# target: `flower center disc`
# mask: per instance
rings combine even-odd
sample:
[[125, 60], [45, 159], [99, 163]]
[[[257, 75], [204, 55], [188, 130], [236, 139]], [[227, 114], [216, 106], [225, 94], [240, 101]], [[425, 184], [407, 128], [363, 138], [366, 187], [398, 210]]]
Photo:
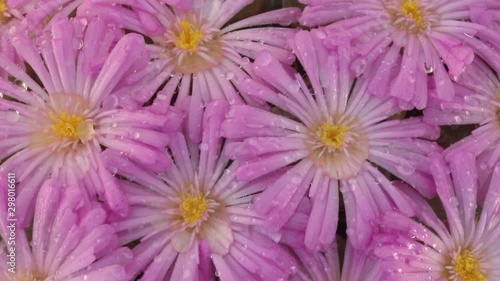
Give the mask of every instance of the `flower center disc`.
[[173, 65], [175, 70], [180, 73], [189, 74], [211, 69], [221, 61], [223, 57], [222, 49], [223, 45], [221, 41], [218, 37], [217, 30], [208, 26], [208, 24], [204, 24], [200, 18], [190, 14], [177, 21], [172, 23], [165, 34], [166, 38], [164, 47], [169, 51], [174, 59]]
[[384, 3], [385, 8], [388, 13], [393, 26], [402, 31], [412, 34], [420, 33], [437, 20], [437, 16], [431, 11], [435, 11], [432, 8], [426, 7], [431, 4], [423, 4], [418, 0], [400, 0], [399, 3], [391, 2]]
[[181, 213], [183, 218], [185, 222], [190, 223], [194, 223], [198, 221], [202, 218], [206, 211], [208, 206], [208, 201], [204, 198], [199, 195], [197, 196], [188, 196], [181, 204]]
[[480, 266], [478, 261], [471, 251], [465, 250], [456, 258], [454, 266], [455, 271], [462, 280], [467, 281], [485, 281], [487, 280], [484, 276], [480, 271]]
[[26, 274], [24, 276], [17, 278], [17, 281], [42, 281], [46, 279], [46, 277], [43, 273], [36, 271], [34, 271], [34, 272]]
[[337, 149], [344, 145], [344, 139], [346, 136], [346, 132], [351, 128], [348, 126], [336, 125], [325, 123], [316, 131], [316, 134], [323, 144], [333, 147]]
[[401, 11], [404, 16], [408, 16], [411, 18], [418, 29], [422, 29], [424, 26], [423, 12], [418, 2], [413, 0], [405, 0], [401, 5]]
[[0, 24], [8, 22], [10, 18], [7, 16], [5, 14], [8, 9], [7, 4], [5, 0], [0, 0]]
[[314, 163], [333, 179], [347, 179], [356, 175], [369, 155], [369, 149], [368, 140], [363, 128], [356, 120], [348, 117], [349, 118], [331, 118], [330, 120], [321, 122], [315, 129], [310, 132], [310, 139], [306, 142], [310, 150], [310, 157]]
[[198, 46], [203, 38], [203, 34], [200, 29], [198, 29], [189, 22], [181, 19], [180, 24], [182, 26], [182, 30], [179, 35], [175, 44], [178, 47], [187, 51], [193, 51], [197, 50]]
[[62, 112], [57, 118], [57, 123], [51, 126], [54, 132], [59, 135], [60, 138], [68, 138], [74, 141], [80, 140], [82, 141], [86, 141], [90, 139], [94, 132], [92, 123], [87, 122], [80, 116], [72, 114], [67, 114], [66, 112]]

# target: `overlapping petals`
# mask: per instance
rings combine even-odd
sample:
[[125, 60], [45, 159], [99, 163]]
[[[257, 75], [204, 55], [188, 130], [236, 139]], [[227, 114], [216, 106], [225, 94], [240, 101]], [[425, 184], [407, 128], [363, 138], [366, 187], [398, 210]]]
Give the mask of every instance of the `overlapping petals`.
[[202, 124], [198, 128], [202, 136], [201, 142], [189, 141], [190, 132], [172, 134], [170, 148], [175, 165], [166, 173], [157, 174], [135, 165], [112, 151], [105, 152], [109, 165], [116, 168], [119, 174], [138, 184], [122, 182], [132, 209], [130, 217], [114, 222], [122, 244], [126, 244], [137, 239], [142, 240], [134, 249], [135, 259], [129, 268], [129, 274], [133, 276], [144, 270], [141, 280], [198, 280], [216, 272], [221, 280], [233, 280], [240, 278], [247, 280], [275, 280], [288, 277], [296, 263], [289, 253], [260, 230], [264, 220], [251, 209], [250, 203], [255, 193], [262, 190], [262, 185], [267, 185], [269, 180], [246, 182], [237, 180], [235, 171], [239, 163], [230, 161], [223, 152], [228, 148], [219, 133], [221, 124], [229, 105], [224, 101], [213, 101], [202, 112]]
[[156, 82], [149, 86], [150, 93], [131, 96], [127, 106], [133, 106], [134, 102], [141, 104], [149, 99], [157, 89], [167, 82], [164, 91], [178, 91], [177, 103], [187, 96], [191, 96], [206, 103], [214, 99], [225, 99], [231, 103], [242, 103], [249, 98], [239, 94], [237, 82], [239, 78], [250, 77], [251, 73], [249, 63], [259, 51], [266, 50], [281, 61], [291, 64], [295, 58], [286, 44], [286, 38], [294, 33], [293, 29], [271, 26], [276, 25], [286, 26], [298, 20], [300, 9], [290, 8], [272, 11], [247, 18], [243, 20], [228, 24], [233, 17], [253, 1], [249, 0], [225, 1], [205, 1], [195, 0], [184, 5], [174, 4], [172, 0], [166, 4], [154, 0], [132, 1], [120, 1], [128, 7], [120, 5], [112, 5], [107, 1], [93, 0], [83, 5], [79, 10], [80, 16], [89, 17], [96, 15], [120, 27], [138, 32], [152, 39], [153, 43], [148, 46], [153, 60], [147, 71], [156, 77]]
[[146, 65], [145, 43], [140, 35], [130, 34], [121, 38], [102, 21], [83, 22], [59, 17], [47, 29], [45, 36], [31, 38], [23, 31], [12, 35], [11, 41], [19, 57], [23, 59], [37, 77], [33, 78], [5, 56], [0, 56], [1, 66], [10, 76], [9, 80], [0, 78], [0, 90], [2, 94], [0, 101], [0, 156], [2, 173], [15, 172], [18, 176], [18, 193], [19, 207], [26, 216], [25, 223], [31, 219], [35, 197], [40, 186], [49, 177], [58, 178], [66, 183], [83, 188], [88, 199], [98, 194], [112, 209], [118, 212], [126, 212], [127, 205], [113, 178], [112, 173], [104, 165], [101, 154], [102, 150], [109, 149], [120, 153], [137, 163], [153, 170], [164, 171], [169, 167], [170, 161], [165, 149], [168, 142], [167, 133], [177, 129], [180, 117], [173, 113], [158, 114], [152, 109], [125, 110], [118, 107], [117, 100], [123, 91], [130, 91], [144, 83], [130, 80], [130, 76]]
[[[56, 180], [48, 180], [43, 185], [37, 198], [35, 215], [32, 232], [18, 228], [13, 236], [8, 228], [16, 218], [10, 221], [0, 220], [0, 234], [6, 244], [10, 242], [8, 249], [14, 249], [14, 262], [9, 264], [5, 258], [13, 252], [2, 252], [0, 270], [0, 276], [2, 280], [12, 281], [19, 280], [53, 280], [58, 281], [81, 280], [93, 280], [122, 281], [126, 279], [124, 265], [132, 259], [131, 251], [127, 248], [118, 248], [117, 237], [112, 226], [105, 223], [107, 216], [106, 210], [96, 202], [89, 202], [84, 199], [83, 193], [80, 189], [73, 186], [64, 186]], [[0, 215], [4, 218], [8, 218], [7, 207], [7, 178], [0, 177], [2, 183], [0, 187]]]
[[[478, 56], [488, 61], [496, 71], [500, 71], [500, 40], [500, 32], [492, 25], [498, 25], [492, 8], [486, 8], [486, 1], [476, 1], [472, 0], [456, 1], [451, 0], [429, 1], [425, 0], [377, 1], [365, 0], [367, 1], [304, 1], [308, 4], [300, 21], [307, 25], [313, 25], [331, 23], [324, 30], [323, 36], [329, 37], [329, 44], [333, 47], [342, 42], [350, 42], [354, 56], [351, 66], [351, 72], [355, 75], [364, 75], [370, 79], [369, 91], [378, 96], [393, 96], [399, 99], [401, 107], [406, 108], [416, 107], [421, 110], [426, 106], [429, 94], [441, 99], [449, 100], [455, 95], [451, 80], [456, 80], [473, 60], [474, 56]], [[490, 20], [484, 26], [471, 20], [480, 16], [485, 9], [491, 12]], [[427, 83], [435, 84], [436, 91], [431, 93], [427, 89]], [[485, 17], [481, 22], [489, 20]]]
[[383, 265], [388, 274], [388, 280], [423, 280], [427, 279], [436, 280], [442, 279], [449, 280], [495, 280], [500, 278], [498, 253], [500, 249], [498, 220], [499, 202], [500, 163], [494, 167], [493, 174], [489, 183], [487, 196], [483, 208], [479, 208], [477, 199], [478, 187], [478, 175], [473, 155], [466, 152], [453, 155], [450, 160], [451, 179], [447, 165], [437, 156], [434, 160], [432, 166], [438, 189], [438, 195], [446, 213], [447, 224], [443, 223], [439, 217], [425, 201], [417, 196], [412, 196], [420, 209], [414, 219], [395, 213], [387, 213], [382, 220], [382, 231], [376, 238], [376, 255], [383, 259]]
[[222, 134], [235, 141], [227, 152], [229, 156], [243, 163], [236, 172], [240, 179], [251, 180], [273, 173], [285, 173], [260, 195], [255, 202], [256, 210], [267, 217], [268, 227], [278, 230], [294, 212], [303, 196], [313, 197], [313, 208], [306, 235], [306, 245], [313, 249], [330, 244], [334, 237], [336, 226], [336, 217], [331, 215], [338, 213], [338, 189], [344, 193], [349, 225], [348, 233], [353, 234], [352, 240], [359, 245], [368, 241], [371, 231], [367, 224], [393, 200], [404, 209], [404, 201], [386, 178], [372, 163], [380, 166], [417, 187], [425, 187], [419, 190], [427, 196], [434, 195], [434, 187], [429, 172], [427, 155], [433, 151], [440, 151], [436, 144], [423, 139], [435, 139], [439, 134], [437, 127], [425, 125], [419, 117], [401, 120], [387, 120], [390, 116], [399, 112], [392, 99], [379, 98], [369, 95], [366, 90], [366, 81], [360, 79], [355, 81], [349, 77], [347, 68], [349, 56], [345, 48], [339, 48], [338, 53], [328, 53], [322, 44], [321, 35], [318, 31], [302, 31], [290, 42], [307, 74], [314, 93], [309, 91], [305, 81], [300, 75], [291, 73], [268, 53], [261, 53], [254, 65], [254, 72], [273, 88], [249, 79], [242, 83], [242, 89], [250, 95], [270, 103], [287, 113], [281, 115], [246, 105], [236, 105], [232, 106], [222, 127]]

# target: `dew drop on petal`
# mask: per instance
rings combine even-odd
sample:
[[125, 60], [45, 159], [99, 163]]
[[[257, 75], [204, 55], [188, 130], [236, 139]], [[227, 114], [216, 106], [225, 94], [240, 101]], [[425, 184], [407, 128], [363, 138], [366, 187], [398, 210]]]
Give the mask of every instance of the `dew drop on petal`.
[[414, 165], [408, 164], [404, 164], [406, 165], [398, 165], [396, 166], [396, 170], [403, 175], [407, 176], [411, 175], [415, 172], [416, 168]]
[[425, 65], [424, 68], [425, 66], [425, 70], [427, 74], [432, 74], [434, 72], [434, 68], [431, 66], [429, 66]]
[[455, 207], [457, 207], [459, 204], [458, 199], [455, 197], [451, 197], [449, 200], [450, 204]]
[[233, 79], [235, 75], [233, 72], [227, 72], [225, 76], [226, 79], [229, 80]]
[[16, 122], [20, 119], [20, 115], [18, 111], [16, 110], [12, 110], [12, 109], [8, 111], [7, 111], [5, 115], [7, 123], [8, 122], [12, 122], [12, 123]]
[[317, 30], [319, 31], [316, 32], [316, 36], [320, 39], [322, 39], [326, 38], [326, 36], [325, 32]]
[[200, 151], [204, 151], [208, 150], [208, 144], [206, 143], [201, 143], [199, 146]]

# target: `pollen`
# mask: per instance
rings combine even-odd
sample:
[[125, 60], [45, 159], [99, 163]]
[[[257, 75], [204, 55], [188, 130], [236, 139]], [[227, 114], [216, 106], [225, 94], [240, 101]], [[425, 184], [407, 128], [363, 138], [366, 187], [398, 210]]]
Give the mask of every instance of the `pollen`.
[[176, 46], [187, 51], [196, 51], [200, 43], [203, 38], [203, 34], [201, 30], [193, 26], [194, 25], [189, 22], [181, 19], [180, 24], [182, 29], [175, 43]]
[[485, 281], [487, 280], [480, 270], [480, 266], [478, 261], [471, 251], [465, 250], [456, 258], [454, 266], [455, 271], [460, 278], [465, 281]]
[[36, 271], [33, 272], [28, 274], [23, 276], [24, 277], [20, 277], [16, 280], [21, 281], [42, 281], [46, 279], [46, 275], [43, 274], [43, 273]]
[[199, 221], [202, 217], [206, 211], [208, 206], [208, 202], [204, 197], [197, 195], [199, 196], [189, 196], [185, 198], [181, 205], [181, 210], [182, 216], [185, 222], [189, 223], [193, 223]]
[[346, 133], [350, 130], [350, 126], [336, 125], [325, 123], [315, 132], [317, 136], [323, 144], [329, 146], [333, 147], [337, 149], [342, 147], [345, 142]]
[[[7, 5], [5, 1], [6, 0], [0, 0], [0, 14], [2, 14], [7, 10]], [[1, 16], [3, 15], [0, 15]]]
[[413, 21], [417, 28], [419, 29], [423, 28], [425, 23], [424, 21], [424, 17], [423, 12], [418, 2], [413, 0], [405, 0], [401, 5], [401, 11], [404, 16], [409, 16]]
[[0, 23], [6, 23], [8, 21], [8, 17], [5, 14], [5, 13], [8, 9], [8, 8], [7, 4], [5, 0], [0, 0]]
[[66, 113], [67, 112], [63, 112], [58, 116], [56, 117], [57, 123], [51, 126], [54, 132], [61, 138], [68, 138], [72, 140], [78, 140], [85, 141], [89, 140], [94, 133], [93, 126], [92, 124], [86, 121], [80, 116]]

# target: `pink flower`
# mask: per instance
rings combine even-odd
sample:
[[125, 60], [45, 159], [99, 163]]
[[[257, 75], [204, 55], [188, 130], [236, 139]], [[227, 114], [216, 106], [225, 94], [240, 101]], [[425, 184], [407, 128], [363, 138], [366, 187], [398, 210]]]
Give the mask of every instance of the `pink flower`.
[[[239, 78], [251, 75], [249, 63], [260, 50], [267, 50], [281, 61], [291, 64], [295, 59], [286, 44], [286, 38], [295, 32], [292, 28], [273, 27], [269, 25], [288, 25], [297, 20], [300, 14], [299, 8], [288, 8], [264, 13], [236, 22], [227, 24], [232, 18], [254, 0], [211, 1], [193, 0], [192, 7], [169, 6], [156, 0], [128, 0], [120, 1], [133, 9], [119, 5], [110, 5], [108, 1], [94, 0], [82, 5], [79, 14], [86, 17], [97, 15], [119, 27], [138, 32], [152, 39], [153, 44], [147, 46], [152, 55], [151, 72], [161, 71], [156, 78], [156, 83], [150, 84], [151, 94], [144, 97], [130, 96], [141, 104], [166, 82], [165, 91], [178, 91], [177, 103], [189, 95], [206, 103], [214, 99], [225, 99], [232, 103], [241, 103], [248, 98], [239, 95], [236, 83]], [[168, 1], [169, 5], [177, 1]]]
[[202, 112], [202, 122], [198, 128], [202, 133], [202, 142], [193, 142], [188, 140], [189, 132], [172, 134], [170, 148], [175, 164], [167, 173], [156, 174], [134, 165], [116, 153], [106, 152], [110, 165], [115, 166], [120, 174], [136, 183], [122, 182], [132, 209], [130, 217], [118, 220], [114, 223], [122, 244], [140, 239], [140, 243], [133, 250], [136, 259], [128, 266], [129, 275], [134, 276], [143, 271], [142, 280], [208, 280], [215, 272], [222, 281], [245, 280], [285, 280], [295, 266], [295, 262], [288, 252], [260, 230], [264, 220], [252, 210], [250, 204], [255, 193], [262, 190], [262, 185], [268, 184], [269, 180], [246, 182], [236, 180], [235, 171], [238, 163], [230, 160], [223, 153], [226, 149], [225, 141], [218, 132], [229, 104], [224, 101], [213, 101]]
[[[40, 28], [44, 24], [48, 24], [53, 18], [55, 14], [66, 16], [73, 12], [82, 1], [83, 0], [0, 0], [0, 24], [1, 26], [5, 25], [11, 28], [15, 25], [19, 25], [19, 21], [25, 20], [30, 24], [29, 28]], [[16, 23], [12, 24], [13, 19]]]
[[452, 80], [456, 80], [476, 55], [488, 62], [496, 71], [500, 71], [500, 35], [499, 31], [471, 21], [472, 15], [471, 9], [478, 9], [484, 6], [478, 0], [396, 0], [392, 1], [382, 0], [334, 0], [330, 1], [314, 0], [303, 0], [308, 4], [301, 19], [302, 24], [311, 25], [331, 23], [324, 31], [324, 35], [329, 37], [328, 41], [331, 46], [336, 46], [340, 41], [349, 40], [354, 54], [351, 70], [354, 74], [367, 76], [370, 80], [368, 90], [379, 96], [392, 96], [400, 98], [400, 106], [407, 108], [415, 106], [420, 110], [427, 105], [428, 93], [426, 86], [428, 82], [434, 84], [436, 88], [435, 97], [449, 101], [454, 95]]
[[420, 208], [414, 219], [398, 213], [390, 212], [385, 215], [381, 224], [382, 232], [375, 237], [375, 254], [383, 259], [383, 266], [388, 274], [388, 280], [410, 281], [415, 280], [485, 281], [490, 280], [500, 280], [500, 227], [499, 223], [500, 185], [500, 162], [495, 165], [489, 185], [488, 195], [481, 209], [477, 206], [478, 176], [473, 154], [468, 153], [456, 154], [450, 159], [449, 170], [445, 163], [437, 157], [431, 165], [436, 182], [438, 195], [446, 213], [447, 223], [443, 223], [434, 211], [423, 199], [416, 195], [412, 196], [416, 205]]
[[268, 53], [261, 53], [254, 65], [254, 72], [274, 89], [249, 79], [242, 83], [242, 89], [250, 95], [264, 100], [276, 106], [274, 112], [286, 112], [280, 115], [247, 105], [236, 105], [232, 106], [222, 127], [223, 136], [238, 142], [228, 145], [227, 154], [243, 164], [236, 171], [239, 180], [253, 180], [265, 175], [286, 172], [255, 199], [255, 209], [267, 219], [267, 227], [278, 230], [294, 212], [303, 196], [310, 196], [313, 201], [313, 207], [306, 234], [306, 245], [311, 249], [317, 249], [323, 245], [329, 245], [334, 240], [338, 208], [338, 189], [344, 193], [351, 239], [358, 246], [369, 241], [371, 231], [367, 224], [375, 219], [379, 211], [389, 208], [389, 201], [395, 201], [397, 205], [405, 205], [404, 201], [386, 178], [374, 165], [380, 166], [416, 187], [427, 196], [434, 196], [434, 187], [429, 173], [427, 154], [440, 149], [435, 144], [424, 139], [433, 139], [439, 136], [438, 127], [424, 124], [418, 117], [401, 120], [387, 120], [391, 116], [398, 112], [393, 99], [374, 97], [366, 92], [366, 80], [349, 78], [347, 69], [349, 60], [346, 48], [340, 47], [338, 53], [328, 53], [322, 44], [320, 31], [300, 31], [290, 43], [304, 68], [312, 87], [312, 93], [300, 74], [291, 72]]
[[[106, 211], [95, 202], [86, 202], [81, 190], [73, 186], [64, 186], [53, 180], [46, 181], [41, 188], [36, 204], [34, 222], [32, 230], [22, 229], [17, 225], [15, 237], [11, 239], [12, 222], [6, 221], [7, 215], [7, 178], [0, 177], [0, 232], [3, 241], [10, 244], [6, 248], [2, 247], [0, 258], [0, 279], [4, 281], [29, 280], [49, 280], [60, 281], [81, 280], [126, 281], [124, 265], [131, 260], [131, 251], [126, 248], [117, 248], [118, 242], [112, 226], [104, 223], [107, 216]], [[10, 248], [15, 248], [15, 259], [13, 266], [7, 262], [11, 259], [6, 255], [12, 255]]]
[[[477, 124], [480, 126], [473, 131], [471, 135], [454, 144], [445, 151], [447, 157], [455, 153], [459, 153], [466, 150], [477, 156], [478, 172], [480, 174], [481, 190], [484, 186], [483, 182], [491, 177], [491, 174], [496, 164], [500, 162], [500, 81], [497, 75], [485, 64], [477, 59], [464, 73], [454, 85], [456, 96], [450, 101], [431, 100], [428, 107], [424, 112], [424, 119], [427, 123], [439, 125], [452, 125]], [[481, 192], [480, 201], [483, 201], [485, 193]]]
[[24, 223], [30, 220], [33, 208], [34, 199], [42, 183], [49, 177], [61, 179], [64, 183], [85, 188], [87, 198], [96, 194], [103, 198], [114, 211], [126, 212], [126, 203], [113, 178], [112, 171], [108, 171], [102, 160], [102, 149], [110, 149], [121, 153], [136, 163], [158, 171], [166, 170], [170, 164], [165, 148], [168, 141], [165, 132], [175, 130], [177, 117], [173, 113], [155, 114], [153, 109], [145, 108], [132, 111], [118, 108], [117, 101], [123, 92], [132, 91], [142, 85], [131, 78], [141, 80], [133, 73], [145, 66], [145, 45], [141, 36], [134, 34], [126, 35], [118, 43], [114, 32], [108, 28], [104, 22], [97, 20], [89, 23], [58, 17], [48, 29], [44, 36], [31, 39], [28, 34], [21, 32], [12, 35], [12, 43], [19, 57], [23, 59], [36, 76], [36, 80], [10, 60], [0, 54], [0, 67], [11, 75], [13, 82], [0, 78], [0, 157], [1, 161], [0, 170], [3, 174], [14, 172], [18, 175], [18, 192], [19, 207], [26, 216]]
[[[66, 16], [76, 9], [76, 7], [82, 1], [78, 0], [0, 0], [0, 53], [9, 58], [17, 63], [22, 64], [17, 55], [14, 48], [11, 44], [10, 39], [13, 33], [23, 31], [33, 33], [38, 33], [43, 29], [43, 25], [47, 24], [53, 19], [55, 14]], [[0, 74], [3, 78], [7, 78], [8, 74], [0, 68]]]

